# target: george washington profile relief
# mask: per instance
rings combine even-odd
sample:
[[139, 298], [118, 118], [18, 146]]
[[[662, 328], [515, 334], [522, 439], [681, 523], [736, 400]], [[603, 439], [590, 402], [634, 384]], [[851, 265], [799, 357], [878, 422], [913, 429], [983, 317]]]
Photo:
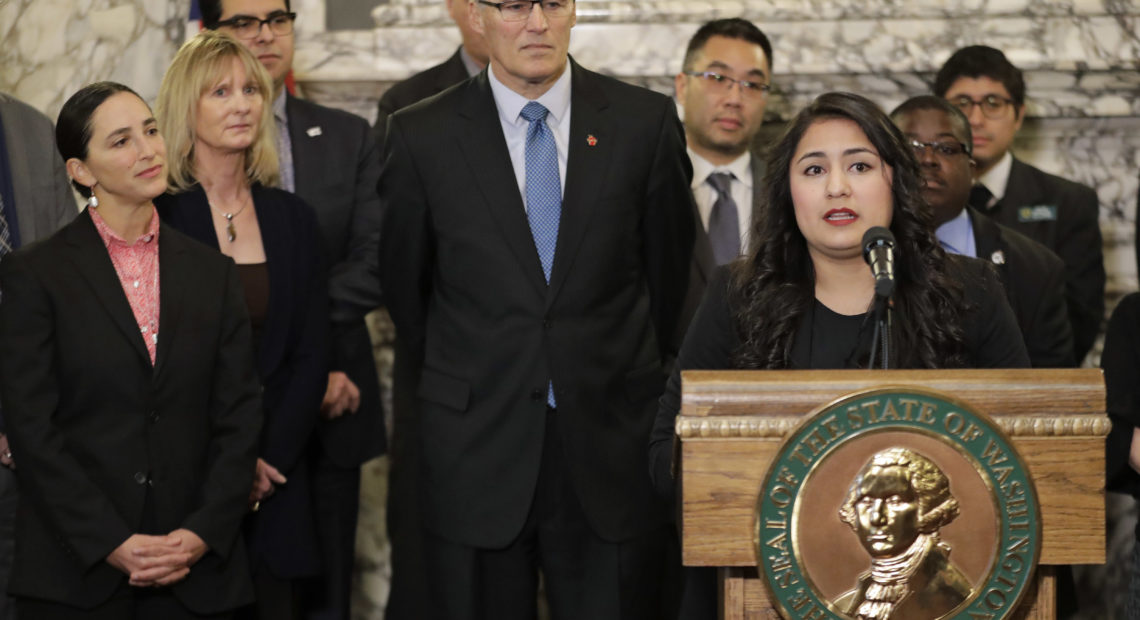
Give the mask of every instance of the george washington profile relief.
[[950, 546], [940, 539], [939, 530], [959, 516], [959, 502], [952, 496], [948, 477], [930, 460], [914, 451], [903, 448], [891, 448], [874, 454], [858, 473], [839, 512], [839, 517], [853, 529], [871, 559], [870, 569], [859, 576], [855, 587], [833, 602], [840, 612], [859, 620], [883, 620], [934, 619], [946, 615], [970, 597], [973, 588], [964, 574], [950, 559]]

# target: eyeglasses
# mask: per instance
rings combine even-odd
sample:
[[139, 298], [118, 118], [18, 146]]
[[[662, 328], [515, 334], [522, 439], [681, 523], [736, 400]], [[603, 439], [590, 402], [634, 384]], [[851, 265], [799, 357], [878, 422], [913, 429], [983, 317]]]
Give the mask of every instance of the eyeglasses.
[[972, 111], [974, 106], [980, 107], [984, 116], [990, 119], [999, 119], [1003, 117], [1008, 106], [1013, 103], [1012, 99], [1002, 97], [998, 95], [991, 94], [985, 96], [980, 100], [975, 100], [968, 96], [962, 95], [949, 100], [951, 104], [955, 106], [968, 117]]
[[688, 76], [700, 78], [706, 81], [712, 90], [719, 92], [729, 92], [734, 84], [739, 84], [742, 94], [757, 97], [761, 97], [767, 94], [771, 88], [769, 84], [756, 81], [736, 79], [713, 71], [703, 71], [701, 72], [683, 72]]
[[525, 21], [529, 19], [535, 5], [539, 6], [547, 18], [559, 18], [568, 16], [571, 12], [573, 0], [511, 0], [497, 3], [484, 0], [478, 0], [479, 4], [494, 7], [498, 9], [504, 21], [512, 22]]
[[908, 142], [914, 151], [916, 157], [921, 158], [925, 153], [928, 147], [937, 156], [950, 158], [962, 154], [970, 155], [970, 150], [968, 146], [963, 143], [956, 141], [944, 141], [922, 142], [913, 139]]
[[293, 12], [274, 12], [264, 19], [245, 15], [239, 15], [224, 21], [218, 22], [217, 26], [230, 29], [237, 38], [244, 39], [251, 39], [257, 37], [260, 33], [263, 25], [267, 25], [272, 33], [277, 36], [286, 36], [292, 34], [297, 13]]

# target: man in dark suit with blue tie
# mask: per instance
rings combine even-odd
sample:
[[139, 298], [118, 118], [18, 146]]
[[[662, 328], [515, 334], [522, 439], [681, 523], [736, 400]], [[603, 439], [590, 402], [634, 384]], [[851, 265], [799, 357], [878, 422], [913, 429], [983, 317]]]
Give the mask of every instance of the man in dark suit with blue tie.
[[674, 342], [679, 305], [685, 293], [693, 233], [689, 166], [674, 105], [668, 98], [580, 68], [567, 54], [576, 8], [572, 0], [470, 0], [471, 19], [491, 51], [489, 69], [431, 99], [397, 112], [389, 122], [379, 190], [383, 209], [381, 272], [390, 312], [416, 372], [423, 470], [421, 484], [435, 618], [533, 618], [539, 570], [555, 618], [656, 618], [665, 514], [652, 493], [645, 463], [648, 434]]
[[377, 267], [380, 211], [375, 186], [379, 173], [379, 149], [364, 118], [295, 97], [285, 89], [286, 76], [291, 72], [294, 49], [293, 22], [297, 17], [287, 0], [199, 0], [205, 27], [231, 33], [258, 57], [274, 81], [273, 105], [277, 126], [282, 188], [297, 194], [315, 209], [328, 265], [331, 325], [330, 370], [326, 395], [319, 414], [322, 418], [312, 450], [313, 480], [318, 529], [325, 567], [323, 582], [306, 602], [308, 619], [348, 618], [356, 526], [359, 505], [360, 465], [384, 452], [386, 443], [378, 376], [364, 316], [382, 304]]

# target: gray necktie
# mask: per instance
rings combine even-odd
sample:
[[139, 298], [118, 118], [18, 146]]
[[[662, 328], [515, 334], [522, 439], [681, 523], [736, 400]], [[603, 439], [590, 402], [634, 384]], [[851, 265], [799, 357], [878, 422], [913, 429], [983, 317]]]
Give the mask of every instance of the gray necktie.
[[717, 192], [717, 197], [710, 214], [708, 226], [708, 234], [714, 258], [717, 265], [723, 265], [740, 256], [740, 232], [737, 206], [731, 194], [731, 182], [734, 177], [731, 173], [714, 172], [708, 176], [707, 181]]

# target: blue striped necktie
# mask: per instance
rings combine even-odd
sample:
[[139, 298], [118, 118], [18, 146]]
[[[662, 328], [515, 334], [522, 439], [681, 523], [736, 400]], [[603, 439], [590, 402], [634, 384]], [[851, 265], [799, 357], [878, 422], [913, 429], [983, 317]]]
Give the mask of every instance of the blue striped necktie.
[[[553, 134], [545, 121], [549, 111], [542, 105], [533, 101], [526, 104], [519, 115], [529, 122], [525, 148], [525, 170], [526, 174], [525, 191], [527, 215], [535, 245], [539, 256], [546, 282], [549, 284], [558, 236], [561, 210], [561, 186], [557, 148]], [[547, 404], [551, 407], [556, 406], [552, 383], [548, 384]]]

